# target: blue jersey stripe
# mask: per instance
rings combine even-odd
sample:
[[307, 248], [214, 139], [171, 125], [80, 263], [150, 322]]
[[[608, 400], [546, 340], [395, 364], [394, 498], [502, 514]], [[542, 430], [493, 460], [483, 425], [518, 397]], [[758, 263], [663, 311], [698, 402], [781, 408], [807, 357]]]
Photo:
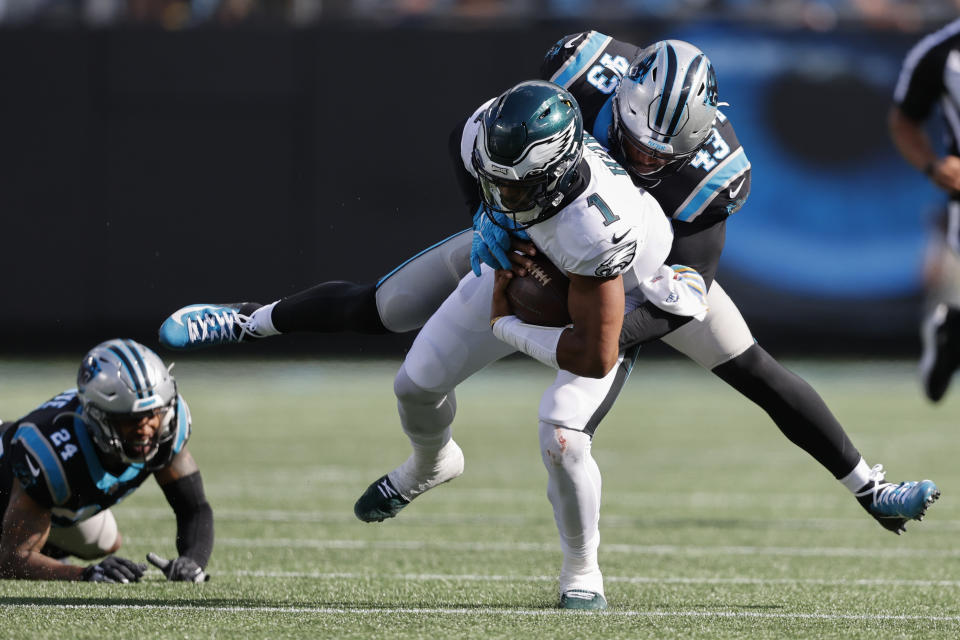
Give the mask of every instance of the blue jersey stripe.
[[178, 394], [177, 403], [177, 412], [178, 420], [176, 438], [173, 447], [174, 453], [179, 453], [183, 447], [187, 439], [190, 427], [189, 422], [189, 411], [185, 406], [185, 404]]
[[603, 146], [607, 149], [610, 149], [609, 131], [612, 123], [612, 112], [614, 97], [610, 96], [601, 108], [595, 119], [592, 131], [594, 138]]
[[26, 450], [38, 462], [45, 477], [48, 488], [55, 504], [60, 505], [68, 500], [71, 492], [64, 472], [56, 453], [51, 445], [35, 425], [27, 423], [20, 426], [14, 436], [13, 442], [19, 441]]
[[590, 36], [578, 47], [575, 55], [566, 62], [561, 72], [552, 79], [554, 83], [566, 88], [582, 74], [611, 39], [610, 37], [593, 31]]
[[717, 169], [711, 174], [706, 182], [699, 190], [673, 218], [683, 221], [688, 221], [697, 217], [718, 192], [725, 188], [732, 180], [750, 168], [750, 163], [741, 147]]
[[118, 477], [105, 471], [97, 454], [97, 450], [88, 433], [86, 423], [77, 416], [74, 421], [74, 430], [86, 463], [91, 479], [99, 489], [105, 493], [110, 493], [111, 488], [121, 482], [132, 480], [143, 468], [142, 464], [129, 465], [125, 471]]
[[465, 233], [471, 232], [473, 229], [465, 229], [421, 251], [392, 270], [378, 281], [375, 288], [378, 288], [388, 279], [408, 264], [430, 251], [455, 238]]

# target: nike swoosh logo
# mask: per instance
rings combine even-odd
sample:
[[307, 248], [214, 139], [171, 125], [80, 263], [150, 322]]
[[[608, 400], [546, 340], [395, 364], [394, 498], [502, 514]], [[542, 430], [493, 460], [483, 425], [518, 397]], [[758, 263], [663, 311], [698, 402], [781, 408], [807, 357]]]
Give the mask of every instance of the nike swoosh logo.
[[182, 308], [171, 314], [170, 318], [179, 325], [183, 325], [183, 316], [196, 311], [200, 309], [207, 308], [214, 305], [204, 304], [192, 305]]
[[614, 244], [618, 244], [621, 241], [629, 234], [629, 230], [618, 237], [615, 233], [610, 241]]
[[564, 46], [564, 48], [573, 49], [576, 45], [577, 41], [584, 37], [585, 34], [580, 34], [571, 40], [567, 42]]
[[741, 189], [745, 181], [744, 177], [736, 188], [731, 187], [729, 191], [729, 198], [735, 198]]
[[33, 464], [29, 455], [26, 455], [25, 458], [30, 471], [34, 477], [38, 477], [40, 473], [40, 469], [36, 468]]

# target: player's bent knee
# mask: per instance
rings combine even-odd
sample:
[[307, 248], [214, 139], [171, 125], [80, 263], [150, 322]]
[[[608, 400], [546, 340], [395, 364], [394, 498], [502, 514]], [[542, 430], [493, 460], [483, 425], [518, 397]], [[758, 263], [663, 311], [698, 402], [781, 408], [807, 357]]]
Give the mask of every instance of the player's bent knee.
[[99, 513], [92, 517], [68, 527], [55, 527], [51, 529], [49, 540], [54, 545], [76, 557], [87, 560], [102, 557], [115, 552], [119, 549], [122, 543], [122, 538], [112, 512], [108, 509]]
[[454, 392], [443, 393], [425, 390], [412, 381], [403, 365], [394, 380], [394, 391], [398, 401], [398, 408], [405, 433], [422, 441], [426, 438], [447, 438], [443, 431], [453, 422], [456, 412], [456, 401]]
[[541, 421], [539, 425], [539, 436], [543, 461], [548, 470], [579, 465], [589, 453], [591, 439], [589, 435], [581, 431], [571, 429]]
[[443, 399], [446, 394], [439, 392], [428, 391], [417, 385], [410, 377], [407, 373], [405, 366], [401, 366], [394, 380], [394, 393], [399, 402], [407, 404], [435, 405]]

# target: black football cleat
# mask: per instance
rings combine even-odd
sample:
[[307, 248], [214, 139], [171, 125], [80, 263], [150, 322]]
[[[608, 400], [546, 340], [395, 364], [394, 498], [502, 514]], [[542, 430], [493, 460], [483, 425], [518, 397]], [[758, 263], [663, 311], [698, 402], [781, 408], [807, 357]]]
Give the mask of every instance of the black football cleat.
[[946, 392], [955, 371], [960, 365], [960, 310], [940, 303], [924, 320], [921, 327], [921, 334], [923, 349], [920, 365], [920, 372], [925, 395], [933, 402], [939, 402]]
[[356, 502], [354, 506], [354, 512], [357, 518], [365, 522], [381, 522], [386, 519], [394, 517], [411, 502], [399, 494], [386, 474], [370, 485]]

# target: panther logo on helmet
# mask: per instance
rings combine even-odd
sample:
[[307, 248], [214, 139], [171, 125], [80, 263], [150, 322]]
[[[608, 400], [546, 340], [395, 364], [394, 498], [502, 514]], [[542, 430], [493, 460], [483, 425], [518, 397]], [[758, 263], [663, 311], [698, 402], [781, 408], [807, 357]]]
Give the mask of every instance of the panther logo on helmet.
[[87, 355], [84, 359], [79, 370], [77, 380], [78, 390], [82, 391], [86, 386], [101, 370], [99, 363], [95, 357], [91, 355]]

